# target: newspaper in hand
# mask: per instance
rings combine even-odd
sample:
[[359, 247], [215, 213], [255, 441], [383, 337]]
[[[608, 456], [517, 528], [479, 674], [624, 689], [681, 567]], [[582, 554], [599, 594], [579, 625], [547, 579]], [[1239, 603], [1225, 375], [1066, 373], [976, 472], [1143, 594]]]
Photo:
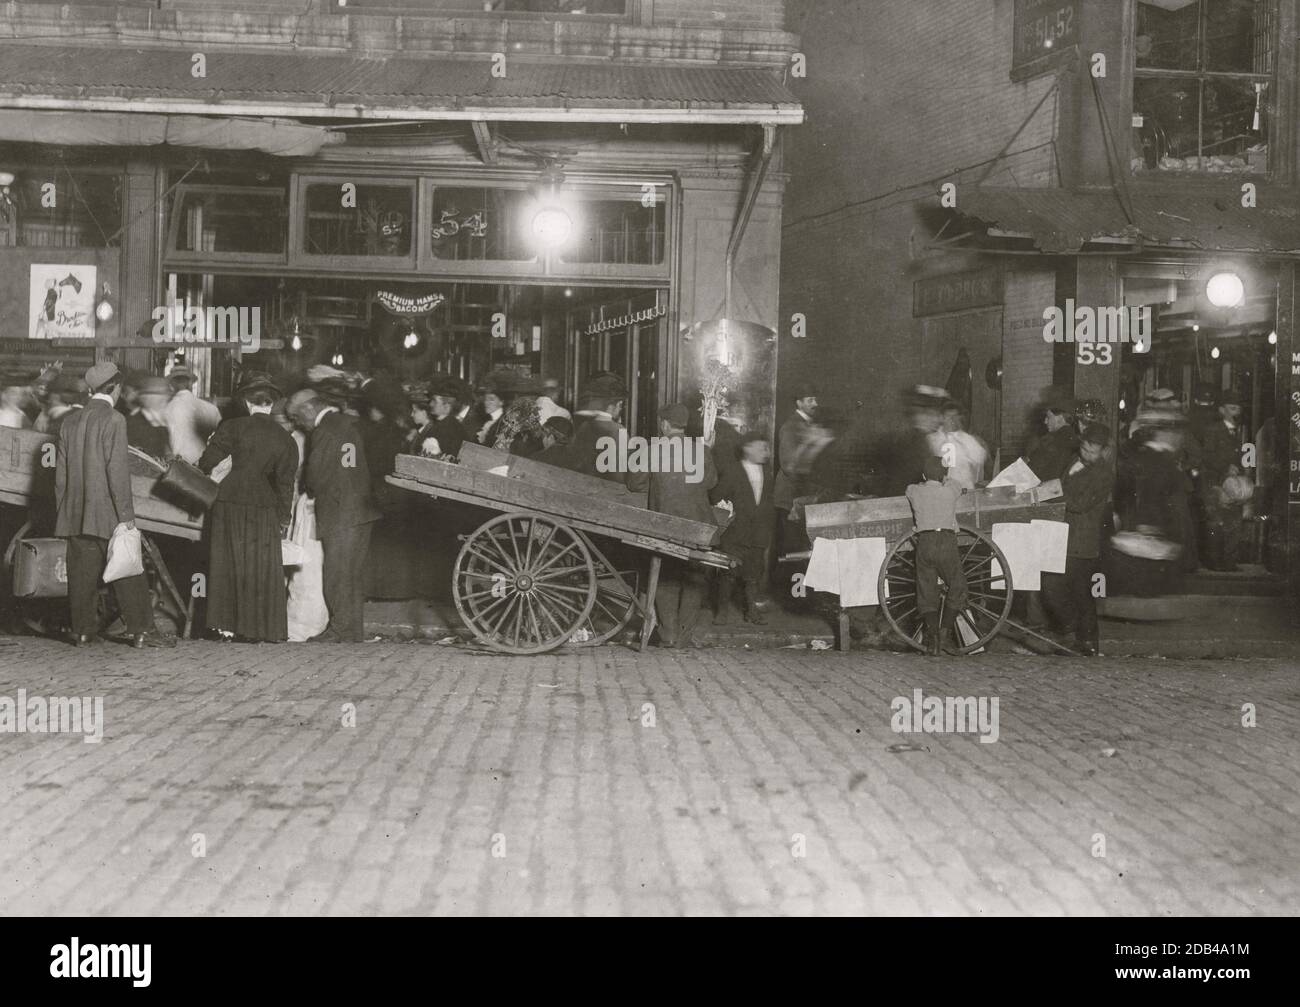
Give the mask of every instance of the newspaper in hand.
[[1017, 493], [1023, 493], [1039, 485], [1041, 481], [1027, 464], [1023, 458], [1019, 458], [995, 476], [988, 484], [989, 489], [1004, 486], [1014, 486]]

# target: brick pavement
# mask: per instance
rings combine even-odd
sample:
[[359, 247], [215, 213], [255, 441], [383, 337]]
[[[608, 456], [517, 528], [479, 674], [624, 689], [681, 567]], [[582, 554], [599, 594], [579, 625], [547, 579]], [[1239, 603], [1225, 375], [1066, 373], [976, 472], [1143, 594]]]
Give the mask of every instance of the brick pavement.
[[[1111, 914], [1294, 913], [1300, 905], [1300, 750], [1296, 661], [1066, 661], [1003, 655], [958, 660], [780, 650], [635, 653], [618, 647], [514, 660], [428, 644], [246, 646], [199, 643], [138, 654], [116, 645], [85, 653], [37, 639], [0, 640], [0, 696], [104, 695], [106, 728], [98, 745], [67, 735], [0, 734], [0, 913], [427, 914], [761, 914], [806, 913]], [[1000, 740], [982, 745], [973, 734], [895, 734], [890, 726], [893, 696], [998, 696]], [[1255, 703], [1258, 727], [1240, 726], [1242, 703]], [[345, 703], [356, 706], [356, 727], [342, 726]], [[192, 855], [201, 832], [207, 856]], [[1106, 856], [1092, 855], [1102, 833]]]

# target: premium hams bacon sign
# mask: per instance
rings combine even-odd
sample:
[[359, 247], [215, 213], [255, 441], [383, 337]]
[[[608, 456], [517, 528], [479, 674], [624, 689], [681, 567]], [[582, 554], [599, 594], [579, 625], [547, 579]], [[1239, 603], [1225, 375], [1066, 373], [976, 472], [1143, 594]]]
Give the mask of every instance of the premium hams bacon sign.
[[439, 292], [413, 297], [406, 296], [380, 290], [376, 296], [380, 304], [392, 314], [413, 318], [427, 316], [446, 300], [445, 296]]

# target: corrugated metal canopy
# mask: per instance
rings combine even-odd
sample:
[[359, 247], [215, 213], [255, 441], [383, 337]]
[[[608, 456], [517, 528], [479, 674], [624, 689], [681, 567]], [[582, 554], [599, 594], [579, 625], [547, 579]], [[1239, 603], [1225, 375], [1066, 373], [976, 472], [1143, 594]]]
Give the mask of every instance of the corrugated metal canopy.
[[[989, 187], [967, 188], [959, 191], [958, 214], [977, 219], [1000, 232], [1030, 237], [1041, 251], [1057, 253], [1078, 251], [1088, 241], [1111, 239], [1143, 242], [1152, 245], [1222, 251], [1293, 252], [1300, 250], [1300, 220], [1294, 195], [1272, 188], [1259, 187], [1256, 208], [1242, 208], [1239, 183], [1217, 195], [1192, 191], [1176, 192], [1165, 186], [1159, 193], [1132, 190], [1133, 223], [1128, 222], [1118, 196], [1111, 190], [1018, 189]], [[1239, 177], [1234, 184], [1250, 180]]]
[[569, 59], [508, 56], [505, 77], [492, 76], [492, 54], [373, 58], [322, 52], [240, 52], [206, 48], [206, 77], [192, 76], [192, 49], [38, 45], [0, 43], [0, 107], [313, 116], [336, 118], [722, 123], [794, 124], [803, 121], [802, 107], [781, 82], [781, 69], [591, 62]]

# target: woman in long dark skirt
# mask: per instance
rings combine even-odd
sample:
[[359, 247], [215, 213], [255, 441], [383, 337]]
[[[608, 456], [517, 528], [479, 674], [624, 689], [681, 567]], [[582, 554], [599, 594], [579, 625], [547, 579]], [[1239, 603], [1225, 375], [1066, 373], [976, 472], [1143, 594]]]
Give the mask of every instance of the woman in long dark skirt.
[[290, 524], [296, 472], [299, 458], [296, 443], [269, 414], [281, 393], [267, 375], [249, 373], [235, 395], [244, 402], [250, 415], [225, 421], [214, 432], [198, 464], [208, 474], [226, 457], [232, 457], [232, 469], [222, 482], [210, 519], [211, 545], [207, 589], [207, 626], [224, 637], [251, 641], [281, 642], [287, 640], [286, 589], [280, 546]]

